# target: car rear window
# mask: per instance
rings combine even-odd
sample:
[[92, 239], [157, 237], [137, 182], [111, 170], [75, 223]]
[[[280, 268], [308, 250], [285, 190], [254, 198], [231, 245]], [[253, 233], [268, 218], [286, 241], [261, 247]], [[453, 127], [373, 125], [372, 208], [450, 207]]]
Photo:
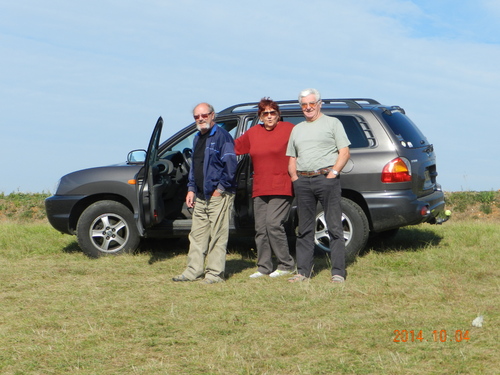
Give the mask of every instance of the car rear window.
[[426, 138], [423, 134], [413, 122], [404, 114], [400, 112], [392, 112], [386, 111], [381, 114], [398, 139], [403, 147], [410, 148], [417, 148], [425, 146], [429, 144]]

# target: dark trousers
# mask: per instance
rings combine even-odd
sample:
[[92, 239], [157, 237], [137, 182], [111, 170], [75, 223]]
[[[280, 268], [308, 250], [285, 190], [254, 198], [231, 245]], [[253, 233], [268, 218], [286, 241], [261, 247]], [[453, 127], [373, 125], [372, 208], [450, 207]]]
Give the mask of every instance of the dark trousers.
[[345, 264], [345, 242], [343, 234], [341, 204], [341, 191], [340, 180], [338, 177], [329, 179], [324, 175], [310, 177], [300, 176], [293, 184], [298, 206], [299, 230], [296, 245], [296, 250], [297, 272], [302, 275], [307, 277], [311, 277], [314, 259], [314, 241], [317, 203], [319, 201], [322, 205], [324, 210], [326, 222], [330, 239], [329, 243], [332, 267], [331, 274], [346, 277]]

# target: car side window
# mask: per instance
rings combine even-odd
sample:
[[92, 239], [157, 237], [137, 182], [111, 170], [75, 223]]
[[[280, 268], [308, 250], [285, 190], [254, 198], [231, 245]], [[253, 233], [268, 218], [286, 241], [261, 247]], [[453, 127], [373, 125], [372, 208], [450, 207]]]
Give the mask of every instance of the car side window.
[[364, 148], [369, 147], [374, 144], [374, 140], [370, 130], [365, 122], [363, 122], [361, 118], [358, 118], [354, 116], [342, 115], [338, 115], [336, 116], [331, 116], [338, 118], [342, 123], [346, 132], [348, 138], [351, 143], [350, 148]]
[[[363, 119], [356, 116], [346, 115], [337, 115], [330, 117], [335, 117], [341, 121], [343, 125], [347, 135], [351, 143], [350, 148], [361, 148], [370, 147], [374, 145], [375, 141], [367, 124]], [[301, 122], [304, 121], [304, 117], [296, 115], [294, 116], [289, 116], [283, 115], [283, 121], [287, 121], [292, 123], [296, 125]]]
[[218, 121], [216, 118], [216, 123], [221, 127], [228, 131], [231, 136], [235, 139], [238, 126], [238, 120], [234, 119], [232, 120]]
[[291, 116], [283, 115], [282, 117], [282, 121], [293, 123], [295, 125], [296, 125], [301, 122], [305, 120], [304, 116]]

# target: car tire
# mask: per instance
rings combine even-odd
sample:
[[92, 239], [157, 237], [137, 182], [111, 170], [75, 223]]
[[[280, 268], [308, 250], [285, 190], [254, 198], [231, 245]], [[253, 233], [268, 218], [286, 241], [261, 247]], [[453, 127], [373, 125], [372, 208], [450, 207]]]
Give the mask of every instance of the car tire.
[[91, 257], [99, 257], [103, 255], [130, 253], [134, 252], [137, 248], [139, 244], [140, 238], [132, 212], [127, 207], [120, 203], [113, 201], [99, 201], [94, 203], [84, 210], [78, 221], [77, 228], [77, 237], [78, 243], [84, 253]]
[[[342, 198], [341, 202], [342, 216], [342, 222], [344, 230], [344, 234], [346, 250], [346, 264], [350, 264], [354, 262], [356, 258], [366, 245], [369, 235], [369, 226], [367, 218], [364, 212], [358, 204], [346, 198]], [[315, 250], [319, 252], [329, 252], [329, 238], [322, 204], [318, 204], [316, 217], [314, 241], [315, 241]]]

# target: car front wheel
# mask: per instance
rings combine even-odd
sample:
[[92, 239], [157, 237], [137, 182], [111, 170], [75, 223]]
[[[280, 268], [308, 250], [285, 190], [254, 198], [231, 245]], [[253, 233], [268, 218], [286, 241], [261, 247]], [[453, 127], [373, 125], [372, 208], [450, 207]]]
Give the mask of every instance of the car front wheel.
[[[369, 226], [367, 218], [364, 212], [358, 204], [346, 198], [342, 198], [341, 202], [342, 216], [342, 223], [344, 235], [346, 251], [346, 264], [353, 263], [358, 255], [365, 246], [367, 242], [369, 234]], [[329, 252], [329, 236], [323, 209], [320, 203], [318, 205], [316, 218], [315, 235], [314, 239], [317, 250]]]
[[99, 257], [103, 255], [114, 254], [130, 253], [135, 251], [139, 245], [140, 237], [131, 211], [122, 204], [114, 201], [98, 201], [89, 206], [82, 214], [78, 222], [77, 229], [77, 237], [78, 243], [84, 253], [92, 257]]

